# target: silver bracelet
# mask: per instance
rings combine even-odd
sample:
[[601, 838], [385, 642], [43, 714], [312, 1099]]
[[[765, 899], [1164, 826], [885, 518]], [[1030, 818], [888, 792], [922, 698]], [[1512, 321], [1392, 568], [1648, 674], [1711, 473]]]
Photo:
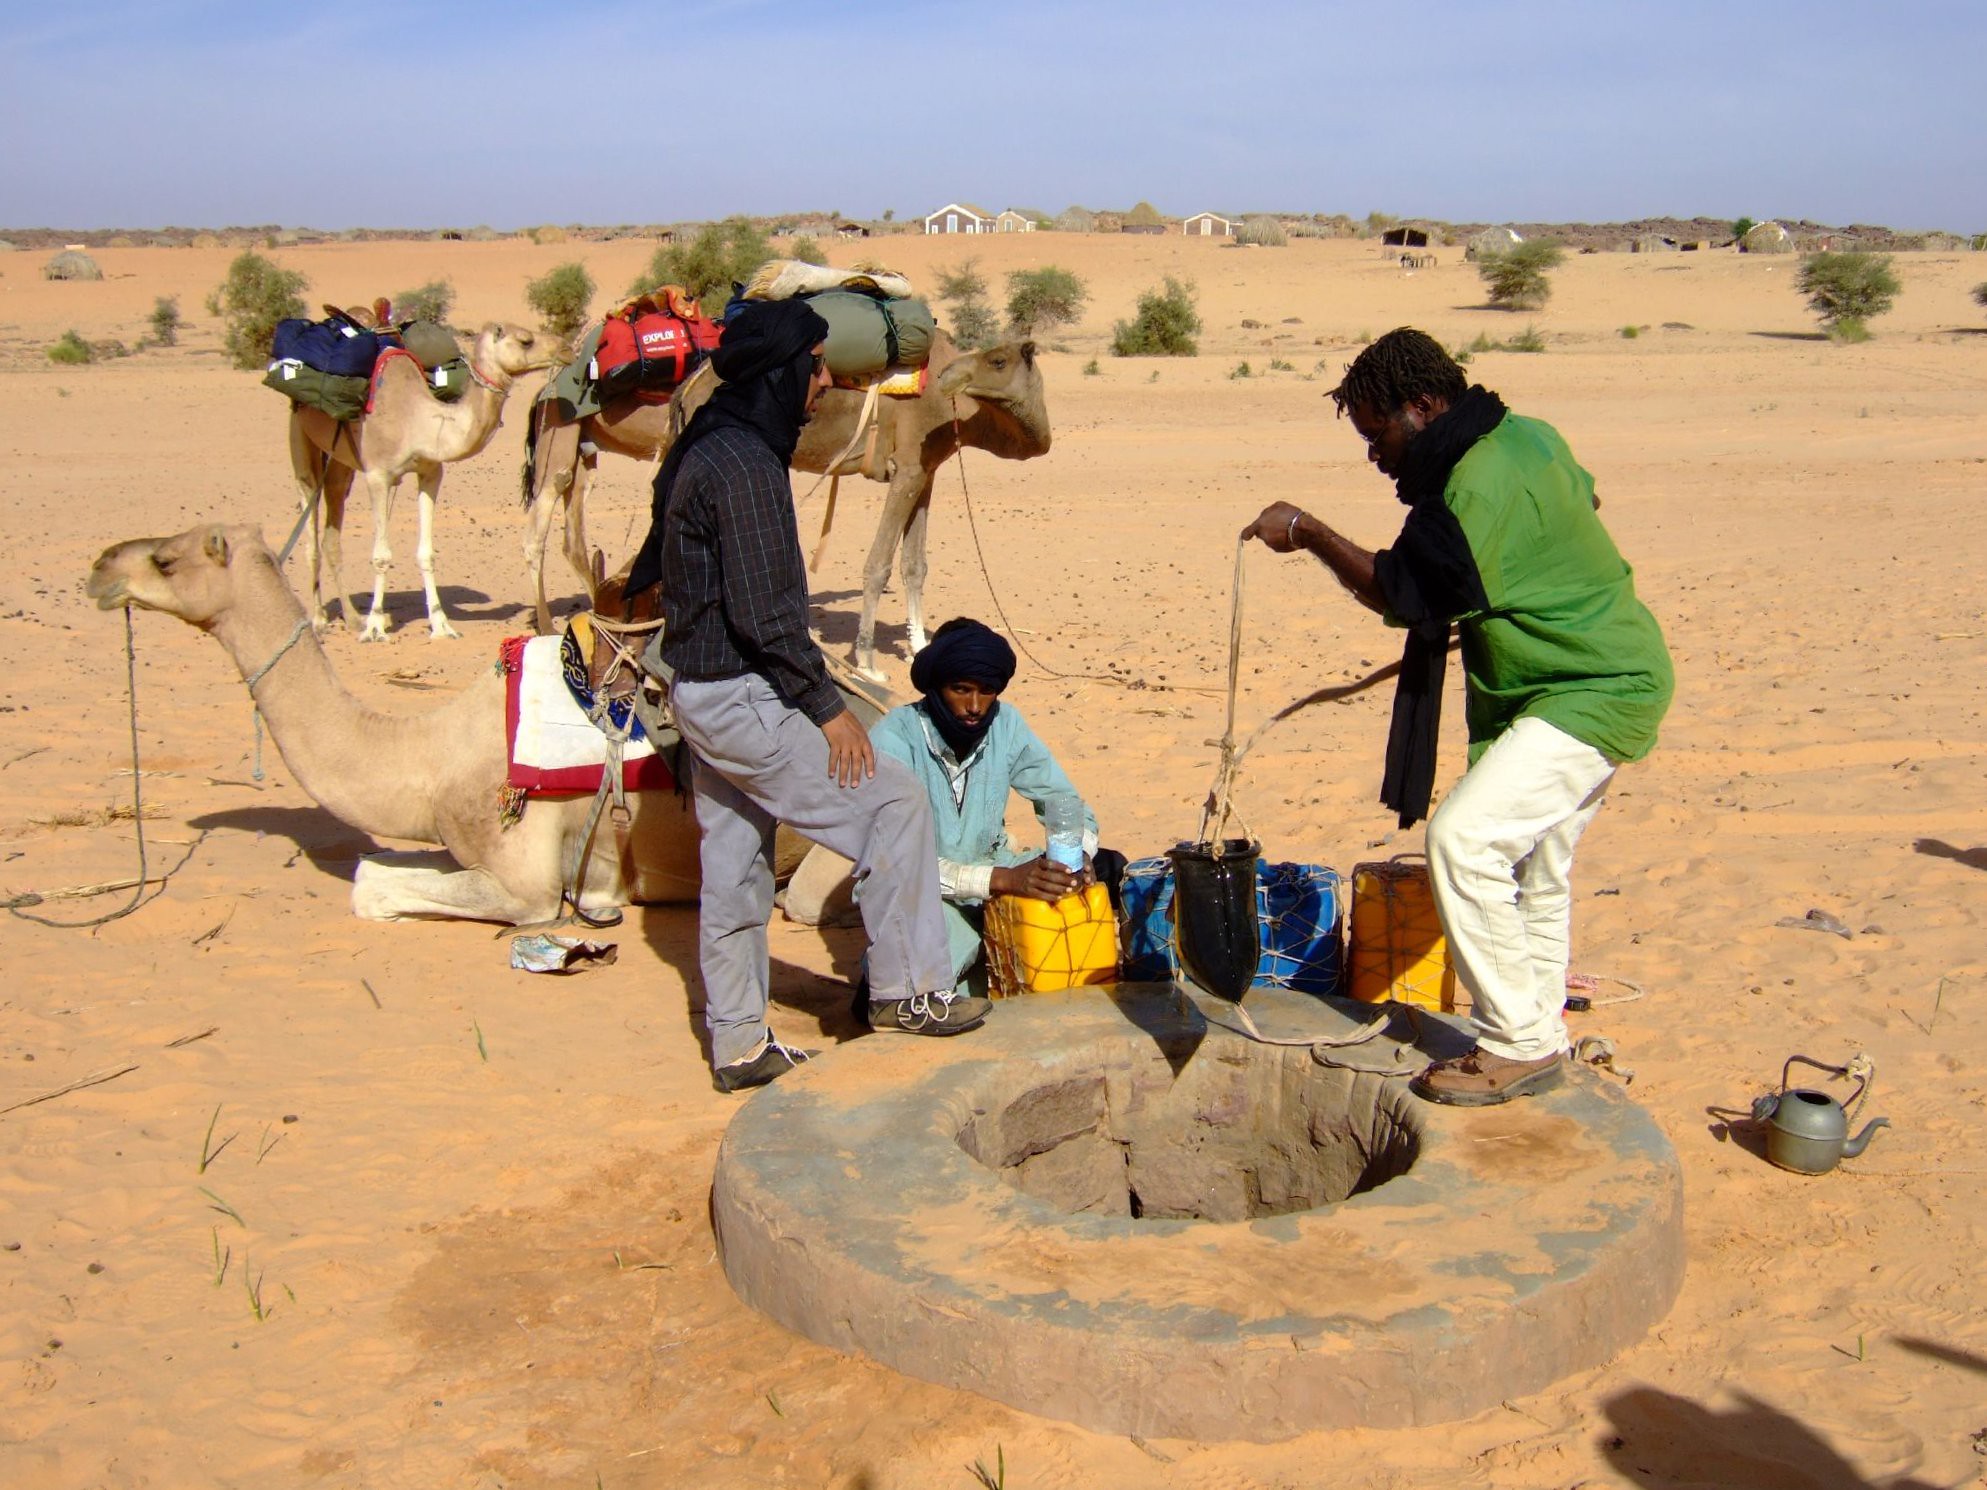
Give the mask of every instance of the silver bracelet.
[[1304, 515], [1300, 509], [1291, 519], [1286, 536], [1287, 546], [1294, 549], [1296, 545], [1295, 533], [1297, 525]]

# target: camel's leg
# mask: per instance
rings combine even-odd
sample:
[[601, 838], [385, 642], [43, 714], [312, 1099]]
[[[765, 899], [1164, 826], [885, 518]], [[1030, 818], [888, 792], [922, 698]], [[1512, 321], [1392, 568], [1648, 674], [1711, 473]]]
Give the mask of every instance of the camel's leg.
[[[863, 602], [856, 642], [854, 662], [858, 674], [872, 681], [885, 682], [884, 674], [876, 667], [874, 640], [875, 617], [880, 596], [889, 579], [895, 558], [916, 511], [929, 500], [933, 476], [916, 465], [901, 466], [888, 485], [885, 503], [864, 568]], [[917, 556], [922, 567], [922, 551]]]
[[[538, 634], [550, 634], [554, 626], [545, 591], [543, 567], [551, 523], [561, 504], [566, 504], [569, 529], [571, 521], [570, 507], [578, 479], [580, 433], [578, 425], [540, 428], [534, 445], [524, 553], [531, 582]], [[534, 419], [543, 416], [534, 409]]]
[[434, 517], [443, 468], [438, 464], [419, 471], [417, 563], [422, 577], [432, 638], [459, 638], [459, 634], [449, 622], [434, 576]]
[[342, 584], [342, 547], [343, 529], [354, 473], [348, 468], [333, 462], [327, 464], [321, 510], [322, 522], [321, 546], [323, 566], [340, 611], [335, 621], [321, 606], [325, 627], [349, 625], [358, 613], [354, 597], [347, 594]]
[[927, 540], [931, 500], [932, 483], [928, 480], [906, 526], [902, 545], [901, 568], [907, 602], [907, 649], [912, 658], [925, 647], [927, 640], [922, 602], [924, 585], [928, 574]]
[[573, 475], [565, 515], [563, 546], [567, 560], [580, 577], [588, 595], [590, 605], [597, 595], [604, 557], [588, 548], [585, 527], [585, 505], [598, 468], [598, 454], [586, 454], [586, 448], [582, 446], [579, 463]]
[[519, 924], [556, 912], [520, 900], [485, 869], [461, 869], [444, 850], [369, 855], [358, 860], [351, 897], [354, 914], [363, 919], [385, 921], [414, 918], [448, 918]]
[[787, 882], [782, 892], [781, 905], [787, 919], [798, 924], [813, 926], [846, 926], [860, 923], [860, 912], [853, 900], [852, 864], [848, 860], [819, 845], [812, 845], [809, 852]]
[[389, 535], [390, 519], [398, 478], [368, 471], [364, 475], [372, 495], [373, 531], [372, 565], [374, 576], [371, 604], [360, 633], [360, 640], [368, 642], [384, 639], [389, 628], [384, 602], [386, 576], [392, 557]]

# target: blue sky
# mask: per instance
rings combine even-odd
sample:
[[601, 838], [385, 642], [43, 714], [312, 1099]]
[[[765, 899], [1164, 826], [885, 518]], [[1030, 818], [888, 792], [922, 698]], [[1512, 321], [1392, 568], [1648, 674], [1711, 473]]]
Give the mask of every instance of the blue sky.
[[1981, 0], [1745, 0], [1609, 3], [1605, 0], [1149, 2], [726, 0], [639, 4], [351, 0], [333, 7], [201, 0], [74, 0], [64, 8], [10, 4], [0, 11], [0, 226], [614, 224], [814, 209], [913, 217], [956, 198], [989, 208], [1156, 205], [1163, 210], [1381, 211], [1454, 220], [1612, 221], [1651, 215], [1771, 216], [1977, 232], [1987, 228], [1987, 116], [1980, 108], [1987, 11]]

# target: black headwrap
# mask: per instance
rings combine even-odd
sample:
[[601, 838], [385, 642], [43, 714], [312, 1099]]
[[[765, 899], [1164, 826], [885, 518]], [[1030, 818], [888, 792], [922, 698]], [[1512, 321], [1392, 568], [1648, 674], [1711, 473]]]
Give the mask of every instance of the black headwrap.
[[790, 463], [806, 418], [806, 397], [812, 374], [811, 350], [826, 340], [830, 328], [822, 317], [801, 299], [748, 303], [726, 323], [722, 342], [709, 360], [722, 381], [673, 443], [652, 485], [652, 525], [631, 569], [625, 593], [635, 595], [660, 581], [664, 519], [670, 494], [685, 455], [702, 437], [722, 428], [742, 428], [757, 434], [783, 463]]
[[1380, 801], [1398, 812], [1402, 829], [1427, 815], [1435, 774], [1441, 699], [1451, 621], [1458, 615], [1484, 609], [1488, 604], [1475, 560], [1459, 522], [1442, 499], [1451, 472], [1471, 447], [1503, 420], [1507, 409], [1495, 393], [1473, 384], [1460, 399], [1407, 443], [1396, 482], [1397, 497], [1412, 510], [1394, 546], [1375, 555], [1376, 576], [1389, 609], [1409, 627], [1395, 696]]
[[980, 684], [998, 694], [1011, 682], [1017, 666], [1013, 648], [998, 632], [975, 620], [960, 617], [941, 626], [912, 662], [911, 683], [923, 695], [922, 708], [958, 760], [963, 761], [979, 743], [1001, 708], [997, 698], [976, 726], [970, 727], [957, 719], [941, 695], [946, 684], [965, 681]]

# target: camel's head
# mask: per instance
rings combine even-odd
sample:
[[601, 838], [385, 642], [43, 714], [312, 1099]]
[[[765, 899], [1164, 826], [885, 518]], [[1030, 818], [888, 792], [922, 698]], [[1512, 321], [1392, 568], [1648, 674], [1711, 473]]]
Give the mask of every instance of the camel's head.
[[274, 563], [258, 529], [243, 525], [207, 525], [172, 537], [129, 540], [106, 549], [93, 565], [84, 590], [103, 609], [131, 606], [168, 613], [202, 629], [210, 629], [236, 599], [231, 567], [246, 562]]
[[[1001, 419], [1006, 437], [998, 443], [985, 445], [991, 452], [1011, 459], [1026, 459], [1046, 453], [1052, 443], [1043, 382], [1033, 340], [959, 354], [937, 376], [939, 393], [955, 400], [970, 400]], [[974, 417], [969, 409], [962, 407], [961, 416]]]
[[475, 364], [486, 373], [497, 371], [511, 378], [552, 367], [560, 362], [563, 349], [555, 338], [540, 334], [516, 324], [491, 322], [485, 324], [477, 336]]

